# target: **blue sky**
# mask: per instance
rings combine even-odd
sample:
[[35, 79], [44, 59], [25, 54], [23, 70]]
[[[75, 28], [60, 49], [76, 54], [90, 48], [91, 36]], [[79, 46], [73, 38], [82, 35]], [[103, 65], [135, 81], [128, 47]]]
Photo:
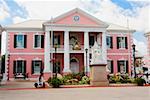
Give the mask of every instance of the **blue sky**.
[[56, 16], [77, 7], [81, 8], [86, 11], [100, 19], [104, 21], [106, 21], [123, 26], [126, 26], [126, 18], [129, 18], [129, 25], [132, 28], [136, 29], [137, 31], [138, 32], [134, 33], [134, 37], [139, 44], [145, 44], [146, 40], [143, 34], [144, 34], [145, 29], [149, 26], [148, 21], [149, 20], [148, 15], [148, 10], [147, 10], [150, 5], [150, 1], [149, 3], [148, 0], [139, 0], [141, 1], [135, 0], [0, 0], [0, 24], [4, 26], [14, 23], [20, 22], [23, 21], [30, 19], [42, 19], [47, 20], [51, 18], [51, 16]]

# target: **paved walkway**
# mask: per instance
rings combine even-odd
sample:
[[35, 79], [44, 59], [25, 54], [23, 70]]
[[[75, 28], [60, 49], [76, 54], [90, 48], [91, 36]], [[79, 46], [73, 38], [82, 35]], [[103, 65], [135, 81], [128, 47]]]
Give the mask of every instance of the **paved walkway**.
[[34, 82], [29, 82], [25, 81], [19, 82], [13, 81], [9, 81], [5, 84], [0, 85], [0, 90], [5, 90], [9, 89], [7, 90], [12, 89], [29, 89], [34, 88]]

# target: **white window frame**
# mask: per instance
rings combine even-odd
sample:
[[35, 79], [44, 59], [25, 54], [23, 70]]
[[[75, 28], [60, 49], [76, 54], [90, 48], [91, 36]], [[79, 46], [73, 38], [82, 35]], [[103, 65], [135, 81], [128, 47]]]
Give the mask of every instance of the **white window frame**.
[[[16, 37], [16, 48], [19, 49], [23, 49], [25, 45], [24, 41], [25, 35], [24, 34], [17, 34]], [[22, 43], [23, 41], [23, 46], [20, 46], [19, 48], [18, 43], [19, 39], [18, 38], [19, 35], [22, 36], [23, 36]]]
[[16, 66], [15, 71], [17, 74], [18, 66], [18, 62], [21, 61], [23, 62], [21, 62], [22, 64], [21, 68], [22, 67], [23, 67], [22, 70], [23, 73], [24, 71], [24, 66], [25, 68], [24, 64], [24, 60], [16, 60], [16, 64], [15, 68]]
[[[113, 60], [107, 60], [107, 69], [111, 74], [111, 69], [112, 65], [111, 67], [111, 62]], [[109, 64], [110, 66], [108, 66]]]
[[119, 49], [125, 49], [126, 48], [125, 43], [125, 37], [120, 37], [118, 38], [120, 42], [118, 43], [119, 45]]
[[[37, 73], [35, 73], [35, 62], [37, 62], [38, 61], [38, 63], [40, 63], [40, 65], [42, 60], [32, 60], [34, 63], [33, 63], [33, 66], [34, 68], [32, 69], [33, 70], [33, 75], [39, 75], [40, 74], [40, 72]], [[42, 67], [42, 65], [40, 66], [40, 71], [41, 71], [41, 67]], [[34, 70], [33, 69], [34, 69]]]
[[[33, 42], [33, 48], [36, 49], [41, 49], [42, 48], [41, 37], [42, 39], [42, 34], [40, 34], [36, 33], [35, 35], [34, 33]], [[40, 43], [40, 46], [39, 47], [35, 47], [35, 37], [36, 35], [40, 36], [40, 41], [39, 39]]]

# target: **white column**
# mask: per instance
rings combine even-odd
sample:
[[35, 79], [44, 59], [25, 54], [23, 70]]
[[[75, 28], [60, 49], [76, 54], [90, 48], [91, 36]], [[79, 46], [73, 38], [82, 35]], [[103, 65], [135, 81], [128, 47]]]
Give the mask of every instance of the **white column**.
[[106, 64], [107, 64], [107, 53], [106, 40], [106, 32], [103, 32], [102, 35], [102, 51], [103, 61], [104, 59], [103, 63]]
[[[88, 32], [84, 32], [84, 71], [87, 72], [85, 71], [90, 72], [89, 63], [89, 33]], [[87, 49], [87, 55], [85, 50], [85, 49]], [[86, 65], [86, 63], [87, 63], [87, 64]], [[86, 70], [86, 68], [87, 68], [87, 69]]]
[[69, 33], [70, 32], [66, 31], [64, 33], [64, 67], [63, 72], [68, 72], [66, 73], [71, 72], [70, 69], [70, 59], [69, 46]]
[[47, 73], [52, 72], [50, 64], [50, 33], [47, 31], [45, 34], [45, 42], [44, 46], [45, 44], [44, 53], [44, 73]]
[[9, 68], [8, 63], [8, 52], [9, 54], [8, 49], [9, 44], [8, 39], [8, 32], [4, 31], [2, 33], [2, 39], [3, 39], [7, 42], [3, 43], [2, 44], [2, 49], [4, 46], [4, 50], [6, 51], [2, 51], [2, 54], [5, 54], [5, 73], [3, 73], [3, 78], [1, 84], [5, 84], [8, 78], [8, 66]]

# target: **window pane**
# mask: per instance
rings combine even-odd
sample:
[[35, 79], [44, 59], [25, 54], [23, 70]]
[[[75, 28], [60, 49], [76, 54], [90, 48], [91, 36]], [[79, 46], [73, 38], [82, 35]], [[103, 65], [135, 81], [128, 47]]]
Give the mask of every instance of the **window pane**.
[[119, 48], [125, 48], [125, 37], [118, 37], [118, 40]]
[[33, 67], [34, 70], [34, 74], [39, 74], [41, 69], [41, 61], [34, 61], [33, 64], [34, 69]]
[[16, 68], [16, 72], [19, 73], [24, 73], [24, 66], [25, 68], [24, 63], [21, 59], [20, 61], [17, 61]]
[[35, 35], [35, 43], [34, 47], [41, 47], [41, 35]]
[[24, 47], [24, 35], [17, 35], [17, 47], [22, 48]]

